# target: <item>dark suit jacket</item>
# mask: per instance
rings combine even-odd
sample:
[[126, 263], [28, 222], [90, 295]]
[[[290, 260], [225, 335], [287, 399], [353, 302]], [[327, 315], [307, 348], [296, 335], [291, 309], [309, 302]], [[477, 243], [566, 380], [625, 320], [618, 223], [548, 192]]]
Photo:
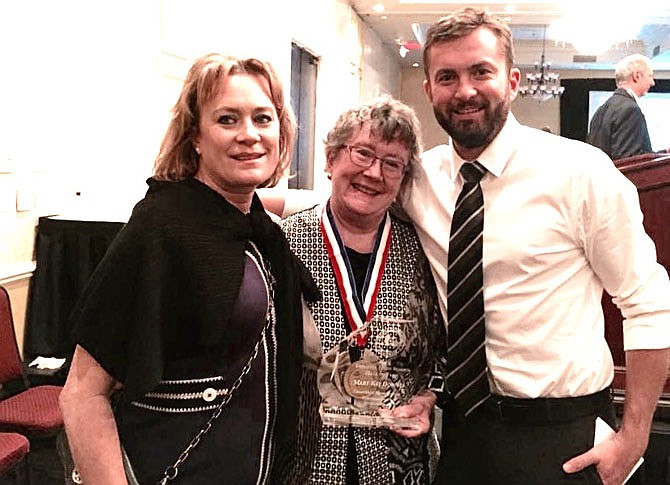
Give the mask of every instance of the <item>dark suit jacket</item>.
[[635, 99], [624, 88], [618, 88], [613, 94], [595, 113], [591, 121], [587, 142], [600, 148], [614, 160], [653, 151], [651, 145], [645, 118]]

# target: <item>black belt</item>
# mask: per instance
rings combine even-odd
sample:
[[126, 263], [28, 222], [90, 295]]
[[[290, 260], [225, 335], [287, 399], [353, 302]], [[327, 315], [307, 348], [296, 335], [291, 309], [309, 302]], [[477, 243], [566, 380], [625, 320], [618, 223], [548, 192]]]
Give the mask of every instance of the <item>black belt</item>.
[[482, 411], [486, 413], [489, 417], [493, 417], [499, 420], [522, 424], [530, 424], [560, 422], [568, 422], [580, 417], [598, 413], [606, 409], [612, 401], [610, 389], [608, 388], [593, 394], [578, 397], [522, 399], [493, 395], [481, 406]]
[[224, 385], [224, 379], [220, 376], [179, 380], [162, 380], [152, 391], [147, 393], [139, 399], [131, 402], [135, 406], [152, 411], [170, 413], [194, 413], [216, 409], [225, 396], [229, 391]]

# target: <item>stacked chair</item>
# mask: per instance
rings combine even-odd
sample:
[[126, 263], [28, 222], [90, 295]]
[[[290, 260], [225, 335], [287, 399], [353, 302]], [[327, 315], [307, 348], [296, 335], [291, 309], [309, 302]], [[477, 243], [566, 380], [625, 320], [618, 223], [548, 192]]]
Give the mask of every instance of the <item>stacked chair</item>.
[[31, 387], [23, 367], [18, 347], [13, 321], [9, 296], [5, 288], [0, 287], [0, 385], [5, 389], [18, 385], [18, 389], [12, 394], [3, 397], [0, 401], [0, 459], [2, 463], [0, 467], [0, 477], [6, 464], [10, 468], [20, 462], [24, 456], [28, 454], [29, 446], [25, 436], [30, 440], [55, 436], [63, 426], [63, 420], [58, 405], [58, 399], [62, 386], [46, 385]]

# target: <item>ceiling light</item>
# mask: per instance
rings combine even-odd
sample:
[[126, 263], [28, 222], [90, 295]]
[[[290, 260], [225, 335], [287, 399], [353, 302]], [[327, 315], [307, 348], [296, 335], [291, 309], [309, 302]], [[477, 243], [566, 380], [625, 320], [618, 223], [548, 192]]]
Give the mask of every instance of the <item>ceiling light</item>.
[[420, 67], [420, 64], [418, 62], [414, 62], [411, 66], [414, 68], [416, 68]]
[[379, 18], [381, 18], [381, 20], [387, 20], [388, 18], [388, 16], [387, 15], [383, 15]]
[[380, 13], [384, 11], [385, 9], [384, 5], [380, 3], [376, 3], [378, 4], [374, 4], [372, 8], [374, 12]]
[[622, 20], [627, 20], [626, 23], [615, 24], [611, 22], [600, 20], [596, 23], [587, 23], [583, 20], [562, 18], [552, 23], [550, 35], [555, 39], [570, 44], [582, 54], [590, 54], [597, 55], [603, 53], [616, 44], [634, 39], [639, 31], [641, 25], [625, 16]]
[[626, 42], [636, 38], [646, 15], [651, 13], [654, 3], [658, 0], [637, 0], [635, 7], [623, 15], [602, 0], [587, 2], [580, 0], [564, 0], [562, 5], [563, 16], [552, 23], [550, 27], [550, 38], [563, 42], [572, 44], [581, 54], [601, 54], [618, 43]]

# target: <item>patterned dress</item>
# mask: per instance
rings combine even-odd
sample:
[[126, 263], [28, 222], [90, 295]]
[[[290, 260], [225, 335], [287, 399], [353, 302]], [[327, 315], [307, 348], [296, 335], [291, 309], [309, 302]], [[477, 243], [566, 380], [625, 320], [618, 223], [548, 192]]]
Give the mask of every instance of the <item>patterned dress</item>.
[[[416, 326], [412, 331], [418, 334], [407, 347], [401, 357], [406, 366], [418, 377], [414, 385], [417, 390], [425, 388], [434, 365], [442, 365], [441, 358], [445, 338], [443, 322], [437, 304], [435, 288], [429, 266], [412, 226], [392, 217], [391, 246], [382, 279], [373, 318], [384, 317], [413, 319]], [[301, 377], [301, 395], [299, 401], [299, 423], [296, 443], [293, 450], [281, 450], [277, 458], [274, 483], [338, 485], [345, 484], [347, 462], [348, 428], [322, 425], [319, 410], [321, 399], [317, 385], [317, 368], [306, 358]], [[281, 222], [293, 251], [311, 272], [322, 292], [323, 300], [310, 305], [313, 323], [306, 321], [305, 335], [305, 348], [317, 347], [323, 355], [340, 342], [349, 332], [346, 325], [340, 295], [319, 225], [323, 207], [316, 207], [293, 215]], [[401, 437], [387, 429], [357, 427], [353, 430], [360, 485], [407, 484], [429, 484], [438, 454], [434, 432], [412, 440]], [[368, 346], [377, 353], [384, 353], [375, 339], [370, 339]]]

